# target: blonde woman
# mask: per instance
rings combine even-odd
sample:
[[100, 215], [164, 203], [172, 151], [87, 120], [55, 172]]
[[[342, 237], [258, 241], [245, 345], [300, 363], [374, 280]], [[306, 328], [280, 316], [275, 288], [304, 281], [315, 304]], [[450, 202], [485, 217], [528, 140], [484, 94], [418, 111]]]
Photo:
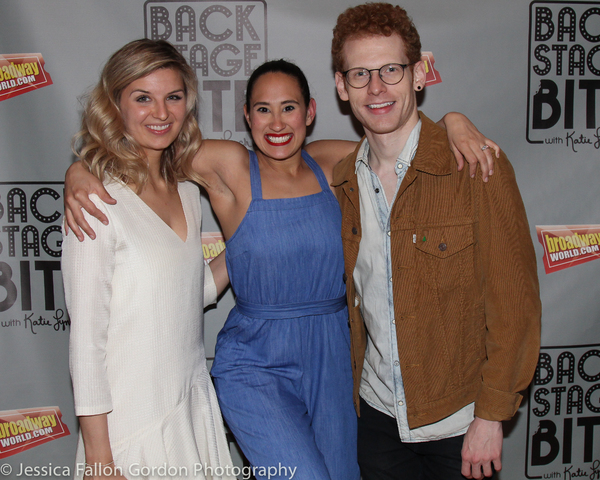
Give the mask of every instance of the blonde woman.
[[[197, 84], [194, 73], [174, 47], [163, 41], [139, 40], [127, 44], [110, 58], [95, 89], [90, 94], [83, 114], [82, 129], [75, 138], [75, 150], [83, 166], [101, 180], [118, 204], [106, 205], [94, 198], [97, 207], [111, 220], [107, 227], [88, 216], [97, 233], [95, 241], [79, 242], [73, 234], [64, 238], [62, 264], [67, 305], [71, 319], [70, 362], [76, 412], [81, 426], [76, 469], [79, 478], [164, 478], [165, 472], [169, 478], [231, 478], [231, 460], [218, 404], [206, 365], [203, 340], [203, 309], [229, 281], [221, 258], [213, 262], [214, 273], [204, 267], [201, 251], [201, 210], [198, 188], [187, 181], [190, 163], [202, 141], [196, 117]], [[203, 184], [202, 178], [192, 174], [195, 180]]]

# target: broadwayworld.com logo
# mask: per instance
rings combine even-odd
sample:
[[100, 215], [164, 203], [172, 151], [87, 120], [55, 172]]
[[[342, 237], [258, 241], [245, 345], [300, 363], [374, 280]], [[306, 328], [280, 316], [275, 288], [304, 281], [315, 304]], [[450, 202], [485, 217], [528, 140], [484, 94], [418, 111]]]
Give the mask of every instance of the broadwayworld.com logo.
[[52, 80], [49, 74], [44, 70], [44, 59], [40, 53], [34, 53], [30, 54], [0, 54], [0, 101], [8, 99], [52, 84]]
[[547, 274], [594, 260], [600, 259], [600, 225], [576, 225], [568, 226], [564, 225], [562, 226], [536, 226], [539, 241], [544, 248], [543, 262]]
[[62, 420], [62, 414], [59, 407], [44, 407], [0, 412], [0, 459], [4, 458], [70, 434], [68, 427]]
[[21, 443], [31, 439], [47, 435], [53, 433], [53, 427], [56, 427], [57, 421], [55, 415], [45, 415], [45, 416], [34, 418], [27, 416], [24, 420], [20, 420], [11, 422], [0, 423], [0, 446], [7, 447]]

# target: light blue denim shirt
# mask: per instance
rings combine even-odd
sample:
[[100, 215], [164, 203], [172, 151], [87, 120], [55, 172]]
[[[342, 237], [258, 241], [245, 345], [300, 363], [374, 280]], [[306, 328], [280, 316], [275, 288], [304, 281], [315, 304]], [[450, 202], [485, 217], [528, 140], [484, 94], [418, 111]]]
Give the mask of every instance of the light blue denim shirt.
[[454, 414], [436, 423], [410, 430], [408, 426], [406, 403], [399, 359], [394, 315], [390, 223], [390, 213], [400, 185], [417, 150], [421, 127], [420, 119], [410, 135], [396, 162], [395, 171], [398, 177], [393, 200], [389, 205], [380, 180], [369, 166], [369, 145], [366, 138], [358, 151], [356, 166], [360, 196], [360, 208], [362, 235], [357, 261], [354, 272], [354, 280], [357, 293], [361, 299], [361, 310], [368, 332], [368, 337], [360, 390], [361, 397], [374, 408], [396, 419], [401, 440], [405, 442], [415, 442], [430, 441], [464, 434], [473, 420], [474, 404], [468, 405]]

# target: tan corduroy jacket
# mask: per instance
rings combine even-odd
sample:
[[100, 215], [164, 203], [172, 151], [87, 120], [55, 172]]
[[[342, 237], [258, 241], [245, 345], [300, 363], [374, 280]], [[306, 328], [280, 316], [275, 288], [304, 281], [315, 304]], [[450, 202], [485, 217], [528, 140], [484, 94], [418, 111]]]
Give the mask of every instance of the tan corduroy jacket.
[[[440, 421], [474, 400], [476, 416], [490, 420], [508, 420], [515, 414], [522, 398], [519, 392], [527, 388], [533, 376], [539, 354], [541, 310], [535, 255], [525, 211], [512, 168], [504, 154], [495, 160], [494, 173], [487, 184], [482, 181], [480, 173], [472, 180], [466, 167], [459, 173], [444, 130], [420, 113], [423, 122], [417, 152], [397, 194], [391, 213], [391, 245], [395, 326], [410, 429]], [[353, 278], [361, 237], [360, 203], [355, 164], [358, 149], [335, 168], [333, 177], [343, 216], [342, 231], [352, 344], [352, 359], [355, 405], [358, 411], [358, 395], [367, 339]]]

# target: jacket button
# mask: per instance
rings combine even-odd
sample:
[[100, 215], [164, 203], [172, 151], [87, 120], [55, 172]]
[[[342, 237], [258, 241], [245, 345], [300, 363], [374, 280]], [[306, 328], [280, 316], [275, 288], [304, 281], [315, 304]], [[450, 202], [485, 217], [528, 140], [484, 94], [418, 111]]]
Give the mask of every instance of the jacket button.
[[447, 247], [446, 243], [440, 243], [438, 247], [441, 252], [442, 250], [442, 252], [446, 251]]
[[354, 188], [352, 187], [349, 188], [350, 192], [354, 192]]
[[358, 231], [356, 227], [354, 227], [352, 228], [352, 232], [355, 236], [358, 232]]

